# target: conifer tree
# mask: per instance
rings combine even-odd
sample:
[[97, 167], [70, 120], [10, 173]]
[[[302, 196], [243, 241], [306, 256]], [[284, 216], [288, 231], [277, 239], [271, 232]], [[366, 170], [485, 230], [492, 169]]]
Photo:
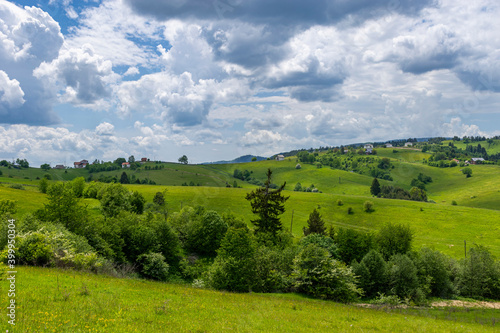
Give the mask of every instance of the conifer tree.
[[375, 196], [377, 196], [381, 191], [380, 185], [377, 178], [374, 178], [371, 185], [370, 189], [370, 193]]
[[289, 197], [286, 197], [281, 194], [286, 184], [286, 182], [277, 189], [273, 190], [270, 188], [272, 171], [268, 168], [267, 175], [267, 179], [263, 187], [258, 188], [246, 195], [246, 199], [250, 201], [252, 212], [258, 216], [258, 218], [251, 221], [256, 227], [255, 232], [257, 233], [262, 232], [269, 233], [275, 238], [277, 233], [283, 229], [279, 216], [285, 212], [284, 204]]
[[310, 213], [307, 223], [308, 223], [308, 227], [303, 227], [304, 235], [306, 236], [310, 234], [315, 233], [323, 235], [326, 235], [326, 228], [320, 214], [319, 213], [316, 208]]

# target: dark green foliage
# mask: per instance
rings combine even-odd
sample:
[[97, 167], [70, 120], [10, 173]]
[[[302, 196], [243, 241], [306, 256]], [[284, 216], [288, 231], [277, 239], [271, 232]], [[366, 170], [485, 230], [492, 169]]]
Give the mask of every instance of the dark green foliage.
[[159, 206], [164, 206], [165, 202], [164, 195], [162, 192], [156, 192], [156, 193], [153, 199], [153, 203], [157, 204]]
[[417, 187], [413, 187], [410, 191], [410, 200], [417, 201], [421, 201], [426, 202], [427, 200], [427, 196], [425, 190], [422, 189]]
[[294, 186], [294, 191], [302, 191], [302, 187], [300, 183], [297, 183], [295, 187]]
[[373, 235], [369, 233], [358, 231], [353, 229], [339, 228], [335, 234], [333, 239], [338, 249], [338, 253], [341, 260], [346, 263], [350, 264], [355, 259], [358, 263], [373, 247]]
[[281, 194], [286, 184], [286, 182], [277, 189], [272, 191], [270, 188], [272, 171], [268, 168], [267, 175], [267, 179], [264, 186], [256, 189], [246, 195], [246, 199], [250, 201], [252, 213], [258, 215], [257, 219], [251, 221], [256, 227], [255, 232], [270, 233], [274, 238], [278, 232], [282, 230], [282, 225], [279, 216], [285, 212], [284, 204], [289, 197], [286, 197]]
[[130, 196], [129, 200], [130, 202], [130, 211], [137, 214], [142, 214], [144, 210], [144, 205], [146, 201], [142, 194], [136, 191], [134, 191]]
[[386, 170], [390, 169], [391, 164], [389, 159], [384, 157], [385, 158], [382, 158], [377, 166], [377, 167], [381, 169]]
[[407, 191], [399, 187], [395, 186], [381, 185], [381, 191], [378, 196], [384, 198], [396, 199], [407, 200], [426, 201], [427, 197], [425, 191], [419, 189], [411, 191]]
[[16, 161], [17, 164], [22, 168], [29, 168], [29, 162], [25, 159], [21, 159], [17, 158]]
[[223, 239], [216, 258], [208, 273], [208, 284], [212, 287], [219, 290], [224, 290], [240, 292], [246, 292], [250, 291], [255, 283], [256, 273], [255, 252], [255, 244], [249, 231], [245, 228], [230, 228]]
[[217, 250], [220, 246], [220, 244], [228, 228], [227, 224], [216, 211], [208, 211], [199, 218], [195, 218], [190, 225], [188, 232], [186, 248], [193, 252], [204, 255], [215, 256]]
[[138, 266], [138, 270], [143, 277], [150, 279], [162, 281], [168, 280], [167, 279], [169, 271], [169, 265], [165, 261], [165, 257], [160, 253], [149, 253], [147, 254], [143, 254], [138, 257], [136, 261]]
[[84, 222], [87, 217], [87, 211], [80, 203], [79, 199], [75, 195], [69, 183], [67, 184], [58, 182], [51, 185], [47, 188], [48, 203], [44, 204], [44, 208], [35, 212], [35, 214], [40, 220], [50, 222], [61, 222], [69, 231], [78, 233], [83, 227]]
[[457, 284], [458, 290], [461, 295], [470, 297], [489, 298], [500, 299], [500, 266], [499, 262], [496, 262], [486, 247], [478, 245], [474, 245], [467, 254], [467, 258], [463, 259], [460, 264], [460, 268], [458, 273]]
[[294, 260], [294, 269], [292, 276], [294, 279], [294, 285], [297, 291], [319, 298], [326, 299], [331, 299], [340, 302], [348, 303], [355, 300], [362, 292], [356, 285], [357, 280], [351, 268], [347, 267], [344, 263], [331, 258], [328, 251], [314, 244], [310, 244], [304, 248]]
[[129, 191], [120, 184], [110, 184], [102, 189], [102, 196], [100, 200], [101, 208], [102, 212], [105, 217], [112, 217], [117, 216], [120, 211], [126, 210], [126, 211], [130, 210]]
[[371, 185], [370, 189], [370, 193], [375, 196], [379, 196], [378, 195], [380, 192], [381, 191], [379, 182], [377, 178], [374, 178]]
[[47, 191], [49, 185], [47, 179], [45, 178], [43, 178], [39, 181], [38, 188], [40, 192], [45, 194]]
[[162, 253], [165, 258], [166, 262], [174, 269], [178, 269], [181, 256], [181, 244], [177, 235], [174, 230], [166, 220], [162, 218], [160, 218], [155, 221], [153, 227], [155, 231], [158, 242], [158, 251]]
[[137, 215], [127, 212], [121, 212], [116, 218], [120, 228], [124, 246], [122, 250], [126, 258], [130, 262], [135, 262], [136, 260], [141, 254], [153, 252], [158, 252], [159, 247], [159, 243], [156, 230], [154, 224], [145, 219], [140, 219]]
[[418, 270], [421, 285], [428, 284], [428, 285], [430, 296], [445, 298], [451, 297], [454, 293], [454, 287], [451, 281], [451, 269], [453, 266], [451, 259], [438, 251], [427, 248], [423, 248], [415, 255], [414, 262]]
[[472, 169], [468, 167], [467, 167], [463, 169], [462, 168], [462, 173], [466, 175], [466, 178], [472, 177]]
[[320, 247], [325, 249], [329, 252], [330, 256], [337, 259], [339, 258], [338, 249], [332, 238], [328, 236], [316, 233], [312, 233], [305, 237], [300, 240], [299, 244], [301, 248], [305, 248], [310, 244], [314, 244]]
[[256, 272], [255, 282], [252, 288], [252, 291], [259, 292], [280, 292], [289, 290], [292, 282], [289, 276], [291, 274], [293, 267], [293, 260], [297, 254], [296, 247], [287, 247], [283, 250], [276, 247], [259, 246], [256, 250], [255, 256]]
[[376, 296], [380, 293], [387, 293], [387, 265], [380, 253], [372, 249], [364, 256], [360, 263], [354, 262], [352, 266], [354, 272], [359, 278], [359, 286], [363, 289], [365, 297], [371, 298]]
[[121, 168], [122, 167], [122, 163], [123, 163], [127, 162], [125, 158], [118, 158], [113, 162], [117, 167]]
[[365, 201], [364, 204], [364, 211], [369, 213], [374, 211], [373, 207], [374, 205], [372, 201]]
[[410, 227], [407, 225], [396, 224], [388, 223], [382, 227], [376, 237], [376, 241], [380, 252], [386, 260], [392, 256], [396, 254], [405, 254], [411, 250], [412, 243], [414, 235]]
[[388, 284], [390, 291], [390, 293], [396, 295], [401, 298], [411, 298], [415, 299], [421, 292], [417, 291], [419, 288], [419, 280], [417, 274], [417, 269], [412, 260], [406, 254], [394, 254], [389, 261], [387, 265], [388, 279]]
[[184, 164], [188, 164], [188, 157], [185, 155], [181, 156], [178, 160], [178, 162]]
[[70, 184], [71, 188], [77, 198], [81, 198], [83, 196], [83, 192], [85, 188], [85, 181], [84, 177], [78, 177], [74, 179], [70, 182]]
[[130, 184], [130, 182], [127, 174], [124, 170], [124, 172], [122, 172], [120, 179], [120, 183], [123, 184]]
[[313, 233], [324, 235], [326, 235], [326, 228], [321, 216], [316, 208], [310, 214], [307, 223], [307, 227], [304, 227], [303, 230], [304, 235], [306, 236]]
[[45, 163], [44, 165], [43, 163], [40, 167], [40, 169], [45, 170], [49, 170], [51, 169], [50, 164]]

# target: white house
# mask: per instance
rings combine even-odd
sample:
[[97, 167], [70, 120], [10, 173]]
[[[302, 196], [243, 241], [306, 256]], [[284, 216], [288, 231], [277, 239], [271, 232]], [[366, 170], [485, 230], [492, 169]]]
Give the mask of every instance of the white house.
[[405, 147], [412, 147], [413, 143], [412, 145], [412, 142], [406, 142], [405, 145]]
[[387, 143], [385, 144], [386, 148], [393, 148], [393, 145], [391, 143]]
[[364, 147], [364, 149], [373, 149], [373, 145], [371, 144], [365, 144]]
[[122, 163], [122, 168], [130, 168], [130, 163], [126, 162]]
[[88, 160], [82, 160], [79, 162], [74, 162], [74, 168], [84, 168], [89, 164]]
[[276, 156], [276, 161], [283, 161], [285, 157], [283, 156], [285, 155], [280, 155], [282, 154]]

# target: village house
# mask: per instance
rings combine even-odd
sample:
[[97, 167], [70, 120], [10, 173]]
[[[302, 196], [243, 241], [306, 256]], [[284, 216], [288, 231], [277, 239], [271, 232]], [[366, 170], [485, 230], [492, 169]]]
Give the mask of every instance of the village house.
[[130, 163], [126, 162], [122, 163], [122, 168], [130, 168]]
[[280, 155], [282, 154], [276, 156], [276, 161], [283, 161], [285, 157], [283, 156], [285, 155]]
[[74, 162], [74, 168], [84, 168], [89, 164], [88, 160], [82, 160], [79, 162]]
[[406, 142], [404, 146], [407, 147], [412, 147], [413, 145], [413, 143], [411, 142]]
[[364, 149], [373, 149], [373, 145], [371, 144], [365, 144], [364, 147]]
[[63, 165], [57, 165], [53, 168], [56, 169], [65, 169], [65, 166]]
[[145, 157], [141, 158], [141, 159], [140, 163], [143, 164], [147, 162], [149, 160]]
[[387, 143], [385, 144], [386, 148], [393, 148], [393, 145], [391, 143]]
[[485, 161], [484, 158], [471, 158], [471, 164], [475, 164], [474, 165], [479, 163], [480, 164]]

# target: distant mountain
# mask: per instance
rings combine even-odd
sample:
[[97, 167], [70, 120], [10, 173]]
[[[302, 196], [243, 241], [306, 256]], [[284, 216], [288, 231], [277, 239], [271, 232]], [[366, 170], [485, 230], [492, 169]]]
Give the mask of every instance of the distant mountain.
[[259, 161], [265, 160], [267, 159], [266, 157], [250, 155], [243, 155], [245, 156], [241, 156], [233, 160], [229, 161], [222, 161], [210, 162], [200, 163], [203, 164], [223, 164], [240, 163], [244, 163], [251, 162], [253, 157], [256, 157], [258, 162]]

